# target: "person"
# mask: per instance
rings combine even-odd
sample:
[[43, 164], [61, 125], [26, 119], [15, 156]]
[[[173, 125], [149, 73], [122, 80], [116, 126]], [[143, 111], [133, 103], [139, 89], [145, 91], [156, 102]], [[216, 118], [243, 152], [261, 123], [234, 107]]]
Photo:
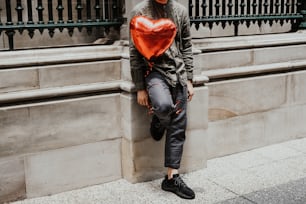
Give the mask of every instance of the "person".
[[130, 60], [132, 81], [134, 82], [137, 93], [137, 101], [140, 105], [149, 107], [153, 113], [150, 130], [152, 136], [156, 141], [160, 140], [166, 131], [165, 152], [165, 158], [164, 165], [168, 170], [167, 174], [162, 182], [161, 188], [166, 191], [171, 191], [182, 198], [189, 199], [194, 199], [195, 195], [194, 191], [188, 187], [179, 174], [179, 170], [183, 151], [187, 121], [186, 109], [187, 107], [187, 101], [191, 100], [194, 94], [192, 82], [193, 76], [193, 63], [192, 48], [190, 32], [190, 23], [188, 13], [186, 8], [174, 0], [144, 0], [135, 6], [131, 13], [131, 18], [138, 16], [145, 16], [151, 19], [169, 19], [176, 25], [176, 34], [172, 44], [162, 55], [157, 57], [150, 62], [137, 50], [130, 32]]

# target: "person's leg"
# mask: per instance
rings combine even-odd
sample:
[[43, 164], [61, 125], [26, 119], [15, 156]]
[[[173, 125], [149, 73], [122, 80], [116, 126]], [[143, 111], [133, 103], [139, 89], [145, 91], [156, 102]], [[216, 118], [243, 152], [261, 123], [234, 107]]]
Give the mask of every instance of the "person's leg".
[[169, 125], [171, 121], [171, 116], [174, 110], [175, 106], [173, 103], [172, 97], [171, 95], [171, 91], [168, 84], [160, 74], [156, 72], [152, 72], [151, 74], [147, 76], [146, 81], [147, 89], [150, 100], [150, 101], [152, 108], [153, 115], [151, 125], [151, 133], [152, 137], [156, 140], [160, 140], [165, 130]]
[[195, 199], [195, 194], [193, 190], [187, 186], [180, 176], [178, 170], [180, 167], [181, 159], [183, 151], [183, 147], [185, 140], [185, 134], [187, 123], [187, 87], [183, 87], [179, 85], [172, 91], [173, 100], [175, 103], [175, 108], [172, 115], [170, 124], [167, 129], [165, 149], [165, 167], [168, 167], [168, 174], [165, 178], [162, 183], [162, 188], [163, 190], [172, 192], [181, 197], [187, 199]]
[[176, 173], [176, 169], [179, 169], [182, 155], [185, 138], [185, 133], [187, 121], [186, 113], [187, 103], [187, 87], [179, 85], [175, 88], [169, 87], [169, 86], [164, 79], [160, 74], [156, 72], [152, 72], [146, 79], [147, 88], [153, 111], [153, 112], [158, 118], [163, 127], [167, 129], [165, 149], [165, 167], [169, 168], [168, 173], [169, 171], [170, 176]]
[[173, 175], [178, 174], [179, 174], [179, 173], [178, 169], [173, 169], [175, 168], [168, 167], [167, 173], [168, 179], [174, 178], [173, 177]]
[[172, 178], [172, 175], [177, 173], [176, 170], [180, 168], [181, 159], [183, 151], [183, 147], [185, 140], [185, 134], [187, 123], [187, 88], [179, 85], [175, 88], [173, 88], [172, 93], [173, 101], [175, 101], [175, 107], [173, 112], [171, 116], [171, 121], [167, 129], [165, 149], [165, 167], [169, 167], [168, 172], [169, 178]]
[[172, 192], [181, 197], [187, 199], [191, 199], [195, 198], [194, 192], [187, 186], [179, 175], [178, 172], [180, 165], [183, 150], [183, 146], [185, 139], [185, 133], [187, 120], [186, 116], [187, 96], [187, 88], [179, 86], [176, 88], [172, 88], [168, 85], [160, 74], [153, 72], [146, 78], [147, 88], [151, 103], [153, 112], [160, 121], [163, 126], [167, 129], [167, 135], [165, 147], [165, 167], [168, 167], [168, 173], [162, 183], [162, 188], [163, 190]]

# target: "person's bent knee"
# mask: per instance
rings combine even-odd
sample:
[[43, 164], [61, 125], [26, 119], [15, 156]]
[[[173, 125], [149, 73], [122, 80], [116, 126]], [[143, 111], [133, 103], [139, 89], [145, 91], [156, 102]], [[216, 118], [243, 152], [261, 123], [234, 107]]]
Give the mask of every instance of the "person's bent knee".
[[174, 108], [173, 104], [167, 103], [163, 103], [159, 104], [157, 107], [156, 106], [154, 111], [155, 113], [155, 114], [161, 117], [167, 117], [173, 112]]

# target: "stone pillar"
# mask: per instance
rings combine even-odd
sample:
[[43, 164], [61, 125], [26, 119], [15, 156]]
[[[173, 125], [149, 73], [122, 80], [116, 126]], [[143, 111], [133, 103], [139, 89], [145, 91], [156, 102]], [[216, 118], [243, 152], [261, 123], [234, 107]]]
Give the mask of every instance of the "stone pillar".
[[188, 3], [188, 1], [186, 0], [175, 0], [178, 2], [183, 5], [188, 9], [189, 8]]
[[123, 0], [123, 13], [124, 23], [121, 27], [120, 34], [120, 39], [123, 40], [128, 40], [129, 34], [129, 29], [128, 31], [130, 19], [130, 14], [135, 5], [136, 5], [142, 1], [143, 0]]
[[[123, 136], [122, 141], [122, 170], [124, 178], [133, 183], [145, 181], [163, 177], [166, 173], [166, 169], [164, 166], [164, 155], [165, 135], [162, 140], [157, 142], [152, 139], [149, 132], [151, 117], [146, 113], [147, 109], [138, 105], [137, 102], [135, 93], [125, 93], [121, 94], [121, 111], [122, 115], [121, 120]], [[195, 95], [192, 101], [188, 105], [188, 123], [186, 135], [186, 139], [180, 171], [182, 173], [201, 169], [206, 167], [206, 159], [207, 155], [205, 145], [207, 135], [208, 121], [208, 88], [204, 86], [195, 88]]]

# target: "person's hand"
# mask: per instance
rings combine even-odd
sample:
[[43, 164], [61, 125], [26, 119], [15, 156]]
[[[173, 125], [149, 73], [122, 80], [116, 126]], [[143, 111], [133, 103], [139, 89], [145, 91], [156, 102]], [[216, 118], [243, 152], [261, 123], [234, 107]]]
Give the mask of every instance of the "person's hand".
[[188, 101], [191, 101], [193, 96], [194, 96], [194, 91], [192, 82], [188, 80], [187, 83], [188, 98]]
[[149, 105], [148, 94], [146, 90], [140, 90], [138, 91], [137, 92], [137, 100], [138, 104], [143, 105], [141, 106], [146, 106], [148, 107]]

